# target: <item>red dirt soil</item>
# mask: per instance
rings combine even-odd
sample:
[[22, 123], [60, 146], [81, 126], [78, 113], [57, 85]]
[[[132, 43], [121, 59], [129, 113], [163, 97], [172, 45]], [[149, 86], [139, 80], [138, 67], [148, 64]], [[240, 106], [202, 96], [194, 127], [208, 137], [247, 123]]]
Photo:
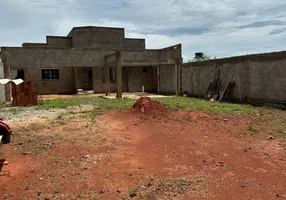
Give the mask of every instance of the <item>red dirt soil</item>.
[[156, 113], [165, 111], [166, 109], [161, 103], [155, 100], [153, 100], [149, 97], [142, 97], [138, 100], [137, 100], [133, 106], [133, 110], [143, 113]]
[[[40, 130], [42, 134], [60, 133], [66, 138], [62, 140], [55, 140], [54, 147], [38, 155], [30, 154], [25, 156], [14, 148], [20, 148], [14, 144], [3, 146], [2, 150], [10, 162], [2, 171], [10, 171], [11, 176], [0, 176], [0, 194], [15, 194], [10, 199], [17, 199], [26, 196], [30, 199], [37, 199], [37, 190], [41, 189], [42, 193], [52, 199], [56, 197], [60, 199], [78, 199], [81, 194], [83, 199], [101, 199], [105, 200], [116, 199], [131, 199], [129, 196], [131, 188], [138, 186], [138, 196], [133, 199], [140, 199], [139, 193], [147, 193], [146, 199], [188, 200], [211, 199], [228, 200], [232, 199], [239, 200], [251, 199], [262, 200], [282, 199], [286, 197], [286, 157], [285, 142], [278, 138], [271, 140], [266, 140], [267, 130], [253, 134], [247, 129], [252, 121], [253, 116], [210, 115], [200, 112], [169, 111], [167, 113], [144, 115], [149, 112], [163, 108], [149, 101], [141, 99], [134, 109], [141, 112], [122, 111], [109, 113], [97, 119], [97, 125], [88, 127], [82, 122], [76, 122], [72, 121], [63, 126]], [[158, 186], [166, 177], [176, 181], [176, 187], [166, 186]], [[151, 186], [147, 186], [146, 176], [153, 176], [154, 182]], [[178, 184], [178, 180], [192, 180], [190, 184]], [[82, 137], [89, 138], [83, 142]], [[143, 104], [144, 112], [140, 111]], [[79, 136], [79, 131], [85, 136]], [[248, 145], [252, 149], [245, 149]], [[270, 156], [264, 153], [269, 152]], [[30, 184], [28, 189], [26, 184]]]

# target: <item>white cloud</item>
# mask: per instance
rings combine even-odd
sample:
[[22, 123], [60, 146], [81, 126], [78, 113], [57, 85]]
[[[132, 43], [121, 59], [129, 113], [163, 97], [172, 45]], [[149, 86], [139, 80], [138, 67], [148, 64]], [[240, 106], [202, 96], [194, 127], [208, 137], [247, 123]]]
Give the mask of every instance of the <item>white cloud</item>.
[[146, 43], [148, 48], [159, 48], [179, 43], [183, 43], [183, 54], [186, 59], [191, 59], [196, 51], [203, 51], [206, 55], [221, 57], [272, 51], [277, 51], [285, 49], [286, 45], [282, 42], [286, 35], [286, 25], [282, 25], [286, 19], [285, 11], [286, 7], [286, 2], [278, 0], [269, 1], [267, 0], [223, 0], [219, 1], [207, 0], [202, 1], [190, 0], [114, 0], [105, 1], [85, 0], [78, 1], [74, 0], [11, 0], [7, 1], [1, 0], [0, 15], [0, 22], [2, 26], [0, 33], [0, 46], [18, 46], [25, 42], [43, 42], [45, 39], [45, 35], [67, 35], [73, 26], [91, 25], [100, 26], [113, 26], [126, 28], [126, 37], [133, 37], [146, 38]]

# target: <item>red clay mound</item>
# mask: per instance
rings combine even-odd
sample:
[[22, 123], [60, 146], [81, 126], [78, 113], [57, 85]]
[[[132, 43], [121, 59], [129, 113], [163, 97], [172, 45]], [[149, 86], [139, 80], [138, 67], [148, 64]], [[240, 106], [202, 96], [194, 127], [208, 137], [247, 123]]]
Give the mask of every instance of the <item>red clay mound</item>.
[[142, 113], [154, 113], [161, 112], [167, 109], [162, 105], [162, 104], [155, 100], [150, 99], [152, 98], [146, 97], [141, 97], [133, 106], [133, 110], [138, 111]]

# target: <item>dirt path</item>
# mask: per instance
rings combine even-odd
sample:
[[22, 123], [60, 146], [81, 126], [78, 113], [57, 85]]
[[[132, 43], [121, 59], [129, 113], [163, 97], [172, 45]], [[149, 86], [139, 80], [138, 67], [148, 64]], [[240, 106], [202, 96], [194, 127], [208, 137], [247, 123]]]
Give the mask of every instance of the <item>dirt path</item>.
[[9, 145], [1, 147], [1, 152], [9, 161], [9, 165], [4, 165], [0, 175], [0, 194], [8, 199], [133, 199], [166, 199], [269, 199], [286, 198], [286, 159], [285, 140], [277, 138], [271, 140], [267, 140], [267, 132], [251, 132], [248, 125], [252, 120], [252, 116], [209, 115], [199, 112], [168, 111], [154, 115], [127, 111], [109, 113], [92, 122], [83, 118], [74, 118], [63, 124], [58, 124], [54, 126], [44, 126], [24, 132]]
[[159, 117], [134, 116], [134, 114], [124, 113], [124, 119], [120, 117], [123, 113], [114, 113], [113, 115], [105, 116], [113, 129], [127, 129], [129, 133], [130, 141], [126, 150], [134, 156], [129, 159], [133, 166], [143, 168], [146, 174], [155, 174], [159, 177], [172, 177], [176, 178], [200, 175], [205, 181], [203, 191], [206, 190], [200, 197], [219, 199], [274, 199], [278, 197], [286, 196], [285, 190], [286, 172], [285, 173], [286, 161], [285, 150], [279, 141], [269, 141], [263, 136], [260, 138], [258, 133], [254, 136], [246, 135], [251, 118], [226, 116], [222, 117], [212, 116], [201, 113], [194, 113], [176, 112], [174, 113], [169, 113], [167, 119], [165, 116]]

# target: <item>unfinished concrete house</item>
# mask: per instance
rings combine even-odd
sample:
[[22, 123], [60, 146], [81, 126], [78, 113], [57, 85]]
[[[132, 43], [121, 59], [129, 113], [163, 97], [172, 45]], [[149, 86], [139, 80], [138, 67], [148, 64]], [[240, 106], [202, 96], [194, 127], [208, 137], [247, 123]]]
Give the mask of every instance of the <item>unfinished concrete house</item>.
[[[137, 39], [125, 38], [124, 28], [96, 27], [74, 27], [66, 37], [52, 36], [46, 36], [46, 43], [23, 43], [21, 47], [1, 47], [1, 53], [0, 78], [21, 78], [27, 81], [31, 81], [38, 89], [39, 94], [59, 94], [76, 93], [79, 89], [88, 90], [92, 90], [96, 93], [105, 93], [116, 92], [118, 97], [122, 97], [122, 92], [133, 92], [142, 91], [142, 86], [146, 92], [175, 94], [181, 92], [180, 83], [180, 68], [182, 60], [180, 44], [161, 49], [151, 50], [145, 48], [145, 39]], [[5, 99], [10, 101], [11, 97], [10, 86], [8, 85], [1, 91], [5, 91]], [[0, 97], [4, 99], [4, 94]]]

